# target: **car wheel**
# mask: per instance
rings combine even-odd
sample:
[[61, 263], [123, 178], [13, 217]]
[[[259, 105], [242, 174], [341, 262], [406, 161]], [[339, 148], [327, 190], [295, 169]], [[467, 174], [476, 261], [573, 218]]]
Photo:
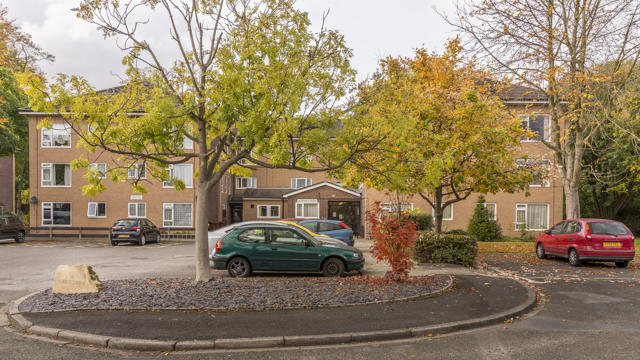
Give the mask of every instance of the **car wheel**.
[[575, 266], [580, 266], [581, 262], [581, 261], [577, 252], [575, 249], [571, 249], [569, 252], [568, 259], [570, 265]]
[[539, 259], [544, 259], [546, 258], [546, 254], [543, 246], [542, 243], [538, 243], [537, 247], [536, 248], [536, 254]]
[[227, 266], [228, 273], [233, 277], [245, 277], [249, 276], [251, 272], [251, 268], [249, 262], [245, 258], [237, 257], [230, 260]]
[[340, 259], [334, 258], [328, 258], [324, 263], [322, 267], [322, 271], [324, 276], [329, 277], [335, 277], [344, 275], [345, 268], [344, 264]]
[[119, 244], [115, 241], [111, 241], [111, 245], [113, 246], [117, 246]]
[[15, 239], [16, 243], [23, 243], [25, 240], [25, 233], [21, 231], [19, 231]]
[[155, 241], [156, 243], [160, 243], [160, 233], [158, 233], [160, 232], [156, 233], [155, 237]]
[[146, 238], [144, 234], [142, 234], [138, 242], [138, 245], [143, 246], [146, 244]]
[[630, 261], [628, 260], [624, 261], [616, 261], [615, 263], [617, 267], [621, 268], [625, 268], [629, 265]]

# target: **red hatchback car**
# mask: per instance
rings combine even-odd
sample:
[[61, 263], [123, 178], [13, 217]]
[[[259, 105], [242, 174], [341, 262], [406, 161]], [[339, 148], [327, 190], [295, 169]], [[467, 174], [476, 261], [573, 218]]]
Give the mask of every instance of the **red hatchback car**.
[[582, 261], [613, 261], [619, 267], [625, 268], [635, 256], [634, 237], [631, 231], [621, 222], [599, 219], [569, 219], [555, 225], [537, 238], [536, 243], [536, 253], [539, 259], [543, 259], [548, 255], [558, 256], [568, 258], [569, 263], [574, 266], [579, 266]]

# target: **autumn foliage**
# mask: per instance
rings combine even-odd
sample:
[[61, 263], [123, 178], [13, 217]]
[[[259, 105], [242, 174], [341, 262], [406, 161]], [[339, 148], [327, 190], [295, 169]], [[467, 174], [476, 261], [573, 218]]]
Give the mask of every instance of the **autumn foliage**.
[[412, 255], [412, 250], [418, 235], [416, 223], [410, 220], [407, 214], [400, 212], [395, 212], [391, 213], [382, 211], [380, 206], [380, 202], [376, 202], [372, 209], [367, 212], [367, 221], [370, 227], [370, 231], [371, 237], [374, 241], [372, 248], [372, 254], [377, 260], [386, 262], [393, 268], [385, 274], [385, 279], [392, 281], [406, 281], [408, 277], [409, 271], [413, 266]]

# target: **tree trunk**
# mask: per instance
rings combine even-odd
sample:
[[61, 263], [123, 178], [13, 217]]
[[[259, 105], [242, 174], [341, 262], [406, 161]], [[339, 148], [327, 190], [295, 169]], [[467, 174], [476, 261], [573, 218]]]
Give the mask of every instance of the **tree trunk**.
[[442, 207], [442, 188], [437, 188], [435, 192], [434, 207], [434, 217], [435, 233], [441, 233], [442, 231], [443, 208]]
[[566, 217], [568, 219], [580, 218], [580, 204], [578, 186], [573, 185], [570, 181], [565, 181], [564, 185]]
[[195, 227], [196, 275], [195, 282], [205, 282], [211, 280], [211, 269], [209, 259], [208, 234], [208, 213], [209, 197], [207, 193], [207, 182], [201, 176], [198, 180], [198, 184], [195, 215], [196, 221]]

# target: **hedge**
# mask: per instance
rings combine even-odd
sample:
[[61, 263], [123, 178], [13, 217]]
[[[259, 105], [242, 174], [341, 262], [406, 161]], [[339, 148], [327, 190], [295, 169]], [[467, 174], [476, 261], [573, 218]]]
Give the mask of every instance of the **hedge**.
[[414, 257], [418, 262], [441, 263], [459, 264], [467, 267], [472, 266], [478, 251], [477, 241], [474, 237], [466, 235], [446, 234], [439, 234], [428, 231], [421, 231], [414, 249]]
[[419, 213], [421, 214], [410, 214], [406, 217], [410, 220], [413, 221], [417, 224], [417, 230], [420, 231], [430, 231], [432, 230], [434, 226], [433, 217], [429, 214]]

